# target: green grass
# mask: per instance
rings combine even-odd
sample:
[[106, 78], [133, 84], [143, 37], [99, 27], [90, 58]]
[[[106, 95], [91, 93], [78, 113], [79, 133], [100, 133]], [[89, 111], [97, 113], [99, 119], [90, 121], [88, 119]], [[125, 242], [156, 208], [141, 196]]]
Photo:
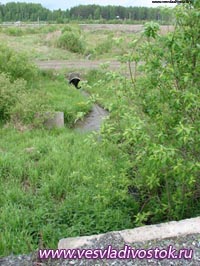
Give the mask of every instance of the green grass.
[[20, 51], [27, 54], [30, 59], [35, 60], [64, 60], [83, 59], [91, 53], [91, 59], [112, 59], [118, 56], [124, 52], [128, 50], [128, 45], [135, 35], [128, 33], [120, 32], [116, 32], [113, 34], [107, 30], [94, 30], [89, 32], [85, 31], [81, 31], [78, 25], [72, 24], [68, 26], [71, 27], [73, 31], [81, 33], [81, 39], [85, 44], [85, 51], [81, 54], [73, 53], [67, 50], [61, 49], [63, 48], [58, 48], [57, 43], [62, 30], [66, 26], [62, 25], [52, 26], [47, 25], [40, 28], [31, 28], [19, 29], [14, 27], [9, 29], [3, 27], [0, 32], [0, 42], [7, 45], [11, 48], [17, 51]]
[[[96, 234], [114, 230], [119, 230], [132, 227], [132, 215], [137, 212], [137, 205], [128, 194], [129, 181], [123, 168], [129, 165], [128, 157], [124, 154], [114, 145], [101, 142], [98, 135], [89, 133], [85, 134], [70, 129], [73, 125], [80, 112], [85, 114], [91, 109], [91, 105], [85, 97], [77, 90], [67, 82], [62, 73], [55, 73], [51, 71], [42, 71], [25, 93], [19, 96], [20, 101], [13, 107], [12, 114], [17, 114], [22, 124], [18, 127], [12, 120], [5, 124], [1, 123], [0, 132], [0, 231], [1, 238], [0, 245], [0, 256], [5, 256], [11, 254], [28, 253], [38, 248], [42, 245], [47, 248], [56, 248], [60, 238]], [[63, 111], [65, 118], [65, 127], [61, 129], [46, 130], [40, 127], [23, 127], [24, 123], [31, 125], [35, 113], [42, 104], [45, 111]]]
[[41, 121], [37, 121], [37, 113], [42, 114], [46, 112], [64, 112], [64, 122], [67, 127], [73, 127], [75, 122], [81, 114], [86, 115], [90, 111], [92, 106], [88, 99], [81, 94], [73, 85], [69, 85], [67, 80], [64, 76], [64, 74], [57, 73], [52, 71], [43, 72], [37, 76], [37, 80], [32, 83], [25, 91], [18, 95], [19, 99], [14, 106], [10, 107], [10, 111], [11, 122], [15, 121], [36, 126], [42, 126]]
[[72, 53], [56, 47], [52, 45], [48, 45], [47, 34], [28, 34], [21, 36], [10, 36], [3, 33], [0, 33], [0, 40], [2, 44], [6, 44], [7, 45], [18, 52], [22, 52], [26, 54], [30, 59], [41, 60], [66, 60], [70, 59], [79, 58], [79, 54], [78, 56]]
[[39, 92], [43, 91], [46, 97], [49, 108], [52, 108], [48, 111], [60, 111], [64, 112], [65, 120], [66, 125], [71, 126], [72, 126], [77, 117], [77, 116], [79, 112], [88, 113], [91, 109], [91, 105], [88, 101], [88, 99], [81, 94], [73, 85], [69, 85], [67, 80], [64, 76], [64, 75], [57, 73], [57, 74], [50, 71], [50, 75], [53, 80], [49, 80], [49, 78], [41, 78], [37, 85], [38, 87], [37, 91]]
[[92, 31], [84, 32], [84, 40], [86, 41], [87, 45], [86, 53], [91, 54], [91, 58], [94, 59], [108, 59], [112, 60], [123, 54], [128, 51], [129, 45], [129, 44], [133, 39], [136, 35], [137, 34], [133, 34], [117, 31], [113, 34], [112, 31], [106, 30], [94, 30]]
[[[63, 73], [42, 72], [27, 90], [13, 110], [16, 114], [20, 114], [30, 123], [39, 105], [44, 105], [46, 111], [63, 111], [65, 115], [65, 127], [61, 129], [47, 130], [42, 128], [28, 127], [17, 131], [15, 123], [1, 124], [0, 133], [0, 246], [0, 255], [28, 253], [40, 247], [49, 248], [56, 248], [59, 240], [64, 237], [69, 237], [95, 234], [149, 224], [192, 217], [199, 215], [199, 157], [198, 116], [197, 110], [198, 102], [198, 86], [191, 87], [189, 76], [184, 82], [187, 86], [188, 94], [183, 89], [183, 93], [174, 87], [175, 82], [173, 73], [166, 71], [166, 77], [161, 75], [163, 68], [159, 61], [160, 56], [166, 48], [165, 42], [159, 39], [153, 43], [146, 42], [144, 47], [138, 52], [144, 62], [148, 57], [146, 72], [138, 75], [134, 84], [123, 76], [104, 70], [91, 70], [85, 78], [89, 84], [83, 84], [84, 89], [90, 92], [95, 99], [108, 109], [111, 113], [109, 117], [101, 129], [101, 135], [88, 133], [79, 133], [72, 129], [75, 120], [82, 112], [87, 113], [91, 107], [87, 100], [74, 87], [67, 84]], [[89, 33], [84, 33], [88, 43], [93, 41], [93, 49], [99, 45], [100, 35]], [[187, 63], [190, 57], [181, 59], [188, 49], [187, 45], [182, 45], [183, 53], [175, 52], [177, 63], [180, 59]], [[113, 56], [119, 52], [114, 44], [109, 55], [109, 49], [103, 54], [97, 56]], [[163, 56], [171, 70], [171, 59], [166, 52]], [[122, 42], [122, 52], [132, 37], [127, 35], [126, 42]], [[183, 37], [188, 35], [177, 34], [177, 38], [184, 44]], [[191, 124], [187, 124], [187, 118], [191, 122], [190, 114], [195, 114]], [[30, 37], [30, 43], [24, 45], [30, 46], [33, 40], [28, 34], [23, 37]], [[108, 41], [105, 33], [102, 43]], [[183, 67], [180, 77], [185, 73]], [[9, 36], [8, 41], [12, 38], [18, 37]], [[45, 37], [40, 31], [41, 37]]]
[[93, 136], [76, 133], [67, 129], [63, 129], [51, 131], [43, 130], [34, 130], [21, 133], [11, 128], [1, 128], [0, 135], [0, 174], [1, 178], [0, 187], [0, 207], [1, 234], [0, 255], [8, 255], [12, 252], [17, 253], [27, 253], [36, 249], [41, 241], [46, 248], [56, 248], [59, 239], [72, 236], [87, 235], [131, 227], [130, 213], [136, 208], [131, 202], [126, 192], [128, 181], [123, 172], [124, 166], [127, 162], [126, 157], [119, 153], [114, 146], [103, 146], [92, 141]]

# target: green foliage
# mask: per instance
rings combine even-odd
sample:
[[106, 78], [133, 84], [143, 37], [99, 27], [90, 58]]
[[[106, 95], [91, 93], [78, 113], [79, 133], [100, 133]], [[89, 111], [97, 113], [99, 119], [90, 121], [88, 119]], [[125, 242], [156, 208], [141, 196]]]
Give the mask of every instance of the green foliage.
[[77, 118], [78, 113], [82, 112], [86, 114], [90, 111], [92, 105], [88, 103], [87, 99], [82, 96], [77, 90], [75, 90], [73, 86], [68, 85], [66, 80], [63, 75], [57, 75], [57, 77], [55, 73], [51, 76], [52, 82], [48, 77], [44, 79], [42, 78], [39, 83], [39, 91], [44, 91], [42, 92], [46, 94], [46, 102], [48, 105], [48, 111], [64, 111], [65, 123], [68, 127], [70, 127], [74, 126], [74, 123]]
[[53, 32], [59, 29], [59, 26], [57, 25], [44, 25], [46, 24], [40, 26], [36, 25], [38, 26], [31, 25], [33, 26], [21, 27], [17, 26], [9, 27], [2, 28], [2, 32], [8, 35], [13, 36], [19, 37], [28, 35], [37, 34], [44, 33], [42, 34], [49, 33]]
[[[126, 20], [125, 24], [126, 23], [129, 22], [133, 23], [133, 21], [140, 21], [159, 20], [163, 22], [164, 23], [169, 23], [173, 15], [173, 12], [171, 12], [170, 13], [171, 8], [167, 8], [166, 9], [160, 8], [135, 7], [112, 6], [112, 5], [105, 6], [93, 5], [78, 5], [80, 6], [72, 7], [70, 10], [70, 15], [71, 19], [82, 20], [88, 20], [88, 22], [94, 20], [96, 20], [101, 23], [105, 23], [106, 21], [110, 21], [113, 23], [122, 23], [122, 21]], [[170, 11], [166, 12], [167, 9]]]
[[0, 4], [0, 13], [2, 16], [2, 20], [5, 21], [37, 21], [38, 19], [38, 17], [43, 21], [47, 20], [48, 16], [50, 15], [51, 11], [43, 7], [42, 6], [41, 4], [27, 3], [18, 3], [13, 2], [5, 4]]
[[[129, 47], [133, 50], [123, 56], [122, 61], [130, 63], [131, 80], [117, 73], [110, 72], [105, 68], [90, 71], [87, 76], [88, 82], [84, 84], [84, 88], [94, 94], [91, 101], [98, 101], [110, 111], [110, 116], [101, 128], [101, 142], [96, 134], [82, 135], [65, 128], [49, 131], [42, 129], [22, 130], [24, 134], [12, 128], [12, 124], [0, 129], [0, 203], [1, 238], [0, 253], [6, 255], [12, 253], [27, 253], [38, 248], [39, 243], [48, 248], [54, 248], [61, 237], [95, 234], [112, 230], [119, 230], [147, 224], [192, 217], [200, 214], [200, 188], [199, 173], [200, 129], [199, 124], [200, 118], [199, 105], [200, 99], [199, 84], [200, 62], [199, 43], [200, 15], [196, 0], [194, 7], [183, 5], [176, 8], [176, 26], [174, 32], [164, 36], [158, 36], [156, 28], [151, 23], [146, 36], [133, 40]], [[17, 78], [22, 77], [15, 64], [13, 69], [9, 59], [14, 57], [13, 62], [18, 62], [11, 50], [1, 47], [0, 60], [4, 63], [0, 65], [0, 72], [8, 72], [10, 76], [0, 73], [0, 111], [1, 119], [7, 120], [9, 117], [27, 122], [32, 121], [36, 110], [53, 111], [64, 111], [67, 125], [73, 125], [74, 121], [90, 110], [91, 106], [77, 90], [67, 85], [63, 75], [44, 70], [28, 91], [25, 81]], [[143, 62], [138, 67], [139, 59]]]
[[[65, 122], [67, 126], [72, 126], [77, 118], [77, 114], [80, 112], [87, 113], [90, 109], [91, 106], [74, 90], [71, 93], [71, 88], [68, 87], [64, 78], [51, 71], [44, 71], [39, 75], [37, 69], [28, 59], [24, 54], [17, 53], [5, 46], [1, 45], [0, 48], [0, 62], [1, 60], [0, 71], [2, 74], [0, 81], [1, 93], [1, 102], [0, 121], [9, 121], [10, 119], [15, 123], [36, 124], [36, 118], [35, 120], [36, 113], [40, 113], [58, 111], [63, 111], [65, 116]], [[42, 125], [42, 120], [40, 125], [37, 122], [37, 127]]]
[[51, 33], [59, 29], [59, 26], [57, 25], [44, 25], [46, 26], [42, 26], [39, 28], [39, 32], [44, 33]]
[[11, 80], [13, 81], [19, 78], [25, 79], [25, 80], [29, 82], [34, 80], [36, 78], [37, 74], [37, 70], [36, 66], [32, 63], [29, 62], [29, 60], [25, 54], [23, 54], [17, 53], [10, 49], [6, 46], [0, 45], [0, 63], [1, 61], [0, 68], [0, 73], [4, 72], [8, 74], [9, 74]]
[[112, 36], [108, 36], [105, 41], [104, 41], [100, 43], [96, 46], [94, 51], [97, 55], [102, 54], [109, 53], [111, 50], [113, 45], [113, 41], [111, 37]]
[[[94, 93], [98, 93], [101, 103], [111, 111], [111, 117], [101, 129], [103, 146], [111, 142], [117, 146], [120, 150], [129, 156], [129, 165], [126, 172], [130, 179], [131, 183], [129, 190], [134, 202], [139, 203], [139, 213], [133, 213], [134, 224], [139, 225], [186, 218], [199, 215], [200, 201], [199, 165], [200, 137], [199, 123], [200, 119], [199, 105], [200, 101], [199, 81], [200, 65], [200, 56], [198, 43], [200, 23], [199, 16], [200, 12], [198, 8], [193, 8], [189, 5], [182, 5], [176, 8], [176, 24], [175, 31], [165, 36], [154, 34], [154, 27], [150, 27], [147, 37], [154, 37], [147, 40], [143, 37], [133, 41], [132, 47], [135, 51], [123, 56], [124, 62], [131, 62], [130, 68], [134, 74], [130, 82], [116, 74], [107, 72], [100, 76], [99, 81], [86, 88]], [[143, 63], [138, 67], [138, 57]], [[134, 64], [135, 69], [131, 69]]]
[[45, 110], [47, 107], [45, 104], [46, 99], [44, 94], [32, 87], [34, 87], [32, 82], [36, 82], [36, 77], [38, 73], [37, 69], [34, 65], [30, 63], [28, 59], [24, 54], [20, 54], [16, 53], [12, 50], [5, 46], [0, 46], [0, 59], [2, 63], [0, 66], [0, 107], [0, 120], [5, 122], [11, 120], [15, 122], [29, 123], [33, 122], [36, 111], [40, 112]]
[[52, 131], [38, 130], [24, 131], [23, 134], [10, 128], [0, 130], [0, 144], [1, 148], [0, 159], [0, 186], [1, 192], [0, 196], [1, 208], [0, 216], [1, 224], [1, 233], [0, 254], [5, 256], [11, 253], [18, 254], [25, 254], [37, 249], [41, 243], [46, 248], [56, 248], [58, 241], [66, 235], [70, 237], [83, 235], [87, 235], [122, 229], [131, 227], [131, 213], [137, 211], [137, 205], [132, 202], [126, 191], [129, 182], [123, 171], [127, 159], [111, 143], [106, 147], [102, 148], [100, 144], [94, 142], [94, 137], [78, 134], [65, 129]]
[[68, 25], [66, 25], [62, 30], [61, 32], [63, 33], [66, 32], [72, 32], [72, 27]]
[[60, 111], [64, 112], [65, 123], [68, 127], [72, 127], [74, 124], [78, 114], [80, 112], [88, 113], [91, 107], [91, 105], [72, 87], [67, 85], [65, 80], [63, 76], [57, 75], [49, 71], [46, 75], [43, 72], [43, 76], [37, 78], [39, 79], [37, 83], [35, 83], [36, 88], [33, 90], [29, 90], [24, 94], [20, 96], [20, 101], [17, 102], [11, 113], [12, 120], [16, 121], [20, 121], [26, 124], [31, 124], [40, 128], [43, 124], [43, 120], [37, 120], [36, 113], [40, 113], [42, 114], [48, 112]]
[[38, 17], [42, 21], [52, 21], [61, 24], [74, 20], [81, 21], [79, 20], [85, 21], [88, 23], [94, 22], [104, 23], [109, 20], [112, 24], [130, 23], [153, 20], [161, 21], [163, 23], [171, 23], [172, 13], [171, 8], [164, 8], [160, 7], [156, 8], [138, 7], [134, 7], [114, 6], [110, 5], [106, 6], [93, 5], [81, 5], [73, 7], [70, 9], [65, 11], [60, 9], [51, 11], [51, 10], [44, 8], [41, 4], [27, 3], [19, 3], [11, 2], [13, 3], [0, 4], [0, 21], [38, 21]]
[[33, 123], [36, 112], [40, 112], [44, 111], [48, 108], [46, 102], [47, 102], [46, 95], [41, 92], [36, 90], [32, 91], [33, 90], [27, 90], [27, 85], [26, 81], [22, 79], [18, 79], [13, 82], [11, 82], [9, 78], [6, 74], [2, 73], [0, 76], [0, 121], [8, 121], [11, 119], [13, 123]]
[[159, 29], [159, 24], [154, 22], [147, 22], [146, 24], [145, 22], [144, 29], [144, 36], [148, 37], [149, 38], [151, 37], [155, 39], [157, 36]]
[[6, 28], [6, 30], [4, 30], [5, 33], [12, 36], [22, 36], [23, 34], [23, 32], [21, 28], [13, 27], [8, 27], [10, 28]]
[[31, 82], [35, 80], [37, 73], [37, 69], [34, 65], [30, 63], [25, 55], [16, 53], [7, 47], [5, 46], [0, 46], [0, 60], [2, 64], [0, 66], [0, 114], [0, 120], [3, 121], [10, 120], [10, 118], [20, 120], [24, 122], [24, 118], [33, 117], [35, 112], [40, 104], [42, 97], [34, 98], [30, 96], [36, 95], [35, 91], [27, 90], [32, 86]]
[[[50, 110], [54, 111], [48, 103], [48, 99], [46, 93], [42, 91], [37, 90], [31, 91], [29, 90], [27, 91], [20, 95], [19, 94], [19, 98], [15, 105], [10, 110], [10, 115], [12, 124], [15, 124], [30, 125], [33, 127], [43, 127], [44, 117], [43, 119], [43, 114]], [[40, 118], [37, 117], [37, 114], [41, 114]]]
[[19, 100], [20, 95], [25, 91], [26, 85], [25, 81], [21, 80], [17, 80], [13, 83], [11, 83], [7, 75], [3, 73], [4, 74], [0, 74], [0, 120], [5, 120], [9, 118], [12, 109], [16, 104]]
[[77, 33], [68, 31], [64, 31], [60, 37], [58, 41], [58, 47], [68, 50], [75, 53], [83, 53], [85, 48], [84, 49], [84, 45], [83, 41]]

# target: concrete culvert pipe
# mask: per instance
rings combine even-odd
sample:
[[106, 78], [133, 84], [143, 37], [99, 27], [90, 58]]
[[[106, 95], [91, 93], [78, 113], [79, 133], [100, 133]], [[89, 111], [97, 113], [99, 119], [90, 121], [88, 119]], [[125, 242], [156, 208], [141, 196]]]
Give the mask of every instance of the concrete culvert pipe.
[[79, 73], [70, 73], [68, 77], [69, 83], [69, 84], [73, 84], [77, 89], [81, 89], [80, 88], [78, 85], [80, 81], [81, 80], [80, 75]]

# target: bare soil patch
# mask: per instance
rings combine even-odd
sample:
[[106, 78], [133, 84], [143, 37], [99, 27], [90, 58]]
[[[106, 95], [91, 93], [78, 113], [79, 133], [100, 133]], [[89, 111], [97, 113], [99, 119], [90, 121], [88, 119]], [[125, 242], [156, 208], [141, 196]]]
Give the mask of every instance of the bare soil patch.
[[[93, 31], [104, 30], [115, 31], [119, 31], [127, 33], [137, 33], [142, 31], [143, 27], [143, 25], [138, 25], [120, 24], [80, 24], [81, 29], [85, 31]], [[160, 32], [161, 34], [165, 34], [170, 31], [173, 31], [174, 27], [175, 26], [167, 25], [164, 25], [160, 26]]]
[[113, 70], [119, 69], [120, 67], [120, 62], [119, 62], [115, 60], [109, 61], [111, 60], [56, 60], [42, 61], [38, 61], [38, 60], [34, 62], [38, 65], [39, 68], [44, 69], [53, 69], [57, 70], [66, 68], [67, 69], [85, 69], [89, 70], [90, 69], [94, 69], [98, 68], [103, 64], [109, 64], [109, 68]]

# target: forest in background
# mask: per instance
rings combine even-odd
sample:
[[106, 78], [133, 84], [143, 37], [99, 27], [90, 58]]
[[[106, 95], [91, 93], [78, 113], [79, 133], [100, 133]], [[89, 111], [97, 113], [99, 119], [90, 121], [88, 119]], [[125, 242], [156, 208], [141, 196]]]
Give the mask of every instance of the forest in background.
[[38, 21], [36, 20], [61, 23], [66, 23], [70, 20], [107, 20], [105, 21], [113, 20], [117, 20], [119, 21], [124, 20], [127, 22], [152, 20], [159, 21], [163, 23], [167, 23], [171, 22], [172, 16], [171, 8], [167, 8], [161, 7], [157, 8], [137, 7], [131, 7], [115, 6], [107, 5], [109, 6], [89, 5], [81, 5], [65, 10], [58, 9], [52, 11], [44, 7], [40, 4], [28, 3], [19, 3], [12, 2], [5, 4], [0, 4], [0, 22], [11, 21]]

